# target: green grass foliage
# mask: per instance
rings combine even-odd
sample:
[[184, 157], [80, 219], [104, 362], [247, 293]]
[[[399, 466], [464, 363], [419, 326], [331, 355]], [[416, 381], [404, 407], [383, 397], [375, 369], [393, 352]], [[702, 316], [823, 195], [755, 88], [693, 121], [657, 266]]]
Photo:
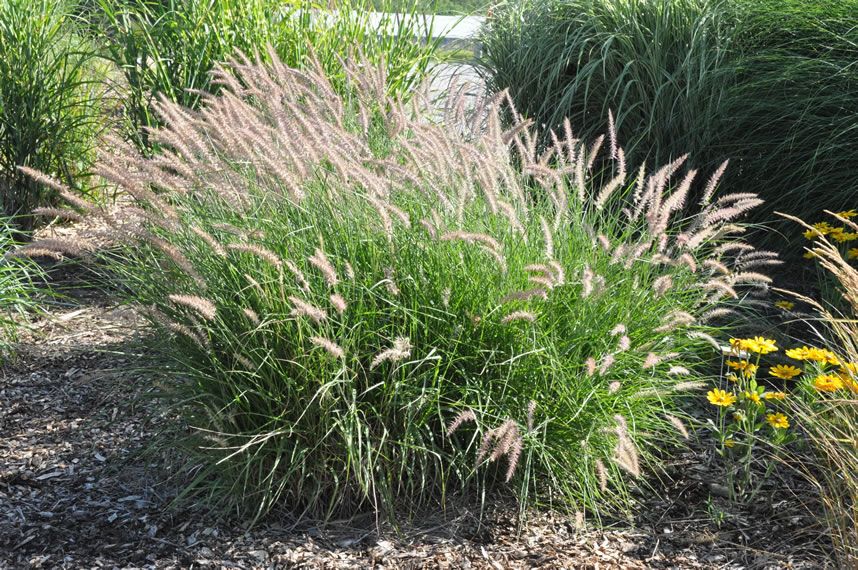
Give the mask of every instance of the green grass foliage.
[[26, 322], [27, 316], [36, 306], [35, 298], [36, 286], [43, 275], [39, 266], [26, 256], [15, 256], [12, 251], [17, 247], [16, 233], [10, 220], [4, 218], [0, 223], [0, 365], [12, 355], [12, 349], [20, 328]]
[[659, 164], [676, 158], [687, 152], [706, 149], [718, 135], [719, 105], [729, 91], [731, 76], [724, 67], [728, 58], [729, 32], [717, 26], [719, 6], [707, 0], [527, 0], [498, 7], [484, 32], [484, 58], [491, 90], [508, 89], [520, 113], [557, 130], [567, 116], [579, 135], [591, 139], [607, 130], [608, 111], [614, 112], [618, 136], [632, 160], [647, 160]]
[[853, 176], [858, 168], [858, 147], [852, 144], [858, 128], [858, 28], [855, 24], [857, 1], [767, 0], [519, 0], [498, 7], [484, 32], [484, 68], [490, 87], [497, 91], [508, 88], [521, 113], [555, 129], [567, 115], [582, 137], [590, 138], [608, 128], [608, 110], [613, 111], [619, 138], [625, 143], [630, 160], [660, 164], [689, 151], [698, 166], [711, 167], [729, 157], [734, 162], [727, 179], [737, 191], [755, 191], [768, 201], [756, 219], [763, 220], [775, 209], [811, 216], [822, 206], [840, 210], [858, 190]]
[[133, 133], [142, 145], [148, 144], [147, 128], [159, 125], [152, 105], [160, 96], [193, 108], [199, 104], [201, 93], [217, 91], [210, 74], [216, 63], [244, 54], [266, 54], [270, 45], [283, 61], [296, 66], [304, 65], [312, 52], [338, 85], [343, 85], [342, 60], [360, 52], [372, 63], [386, 62], [389, 89], [404, 94], [426, 72], [437, 43], [415, 41], [420, 28], [425, 28], [428, 22], [413, 18], [401, 27], [401, 33], [395, 36], [393, 16], [372, 26], [363, 0], [341, 2], [335, 15], [314, 2], [285, 2], [276, 0], [98, 0], [101, 9], [93, 18], [104, 23], [103, 43], [113, 60], [123, 73], [127, 89], [126, 112]]
[[[695, 172], [680, 175], [681, 161], [637, 178], [626, 174], [622, 150], [611, 147], [612, 173], [597, 173], [593, 166], [597, 149], [570, 137], [556, 140], [553, 157], [536, 154], [536, 133], [524, 122], [505, 132], [501, 127], [502, 100], [484, 101], [472, 115], [454, 102], [444, 124], [426, 120], [437, 112], [419, 98], [406, 105], [386, 92], [383, 66], [350, 65], [350, 97], [337, 96], [329, 80], [317, 72], [298, 72], [275, 62], [268, 67], [236, 64], [216, 77], [226, 86], [220, 96], [205, 97], [200, 112], [165, 103], [158, 108], [167, 125], [152, 136], [165, 152], [152, 159], [120, 144], [98, 171], [134, 198], [134, 205], [102, 216], [128, 244], [120, 255], [103, 252], [116, 279], [151, 316], [169, 399], [193, 429], [188, 448], [202, 467], [190, 490], [254, 517], [276, 506], [316, 517], [434, 506], [468, 490], [506, 487], [526, 505], [536, 503], [599, 514], [628, 510], [641, 476], [685, 434], [675, 408], [682, 394], [701, 385], [693, 371], [713, 351], [710, 320], [728, 313], [734, 298], [765, 284], [766, 278], [749, 270], [758, 254], [734, 238], [735, 220], [760, 202], [746, 193], [704, 201], [695, 217], [680, 214]], [[632, 193], [631, 208], [620, 214], [611, 204]]]
[[[723, 122], [724, 142], [720, 144], [730, 156], [737, 157], [735, 186], [756, 191], [770, 202], [766, 212], [776, 209], [794, 215], [812, 217], [824, 209], [839, 211], [852, 207], [858, 194], [858, 183], [854, 174], [858, 169], [858, 149], [854, 143], [858, 131], [858, 0], [746, 0], [736, 4], [739, 53], [737, 86]], [[777, 228], [785, 232], [795, 229], [790, 223]]]
[[415, 2], [411, 0], [373, 0], [372, 5], [375, 10], [384, 11], [407, 12], [415, 10], [419, 13], [450, 15], [480, 15], [485, 13], [492, 3], [486, 0], [419, 0]]
[[126, 83], [125, 111], [133, 132], [141, 137], [141, 143], [146, 140], [145, 128], [158, 124], [152, 112], [153, 103], [159, 96], [190, 106], [197, 106], [201, 91], [209, 90], [211, 83], [210, 72], [216, 63], [236, 55], [239, 50], [249, 54], [272, 41], [270, 3], [265, 0], [234, 1], [230, 0], [99, 0], [101, 11], [92, 17], [104, 21], [103, 42], [112, 60], [122, 72]]
[[18, 166], [27, 166], [47, 173], [72, 186], [78, 186], [81, 179], [88, 171], [94, 158], [95, 139], [103, 124], [101, 102], [104, 91], [95, 67], [93, 49], [77, 32], [76, 23], [61, 2], [50, 0], [3, 0], [0, 4], [0, 210], [7, 216], [16, 216], [14, 223], [25, 230], [33, 226], [31, 211], [38, 206], [50, 205], [55, 197], [53, 191], [36, 184], [18, 170]]

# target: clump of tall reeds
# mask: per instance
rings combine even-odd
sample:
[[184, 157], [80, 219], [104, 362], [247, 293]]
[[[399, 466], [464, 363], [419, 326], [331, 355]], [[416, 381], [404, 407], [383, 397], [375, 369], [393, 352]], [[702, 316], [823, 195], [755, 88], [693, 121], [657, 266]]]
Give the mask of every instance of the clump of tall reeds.
[[52, 190], [37, 184], [18, 170], [19, 165], [34, 168], [60, 179], [63, 183], [80, 189], [95, 157], [95, 141], [104, 123], [103, 100], [104, 90], [95, 61], [95, 48], [84, 39], [66, 2], [51, 0], [9, 0], [0, 3], [0, 216], [15, 216], [12, 222], [21, 229], [30, 230], [34, 225], [33, 208], [54, 205], [57, 197]]
[[[686, 436], [675, 404], [684, 392], [703, 386], [694, 378], [696, 367], [712, 351], [714, 321], [730, 315], [741, 297], [766, 289], [766, 279], [753, 271], [753, 248], [741, 241], [739, 218], [760, 202], [753, 194], [715, 195], [719, 170], [713, 174], [693, 216], [688, 191], [698, 172], [683, 170], [685, 156], [651, 172], [629, 168], [612, 132], [604, 149], [613, 171], [594, 172], [599, 146], [575, 138], [568, 123], [546, 151], [537, 151], [538, 132], [516, 113], [505, 94], [477, 101], [473, 112], [454, 100], [442, 122], [431, 104], [419, 96], [406, 103], [388, 93], [384, 66], [345, 64], [351, 97], [341, 97], [317, 66], [299, 72], [269, 53], [269, 63], [234, 62], [215, 71], [221, 94], [203, 96], [199, 111], [165, 101], [156, 106], [164, 126], [151, 135], [164, 152], [150, 158], [119, 142], [101, 160], [99, 174], [133, 199], [131, 204], [103, 212], [78, 201], [75, 211], [104, 220], [124, 254], [105, 256], [118, 280], [150, 317], [163, 351], [163, 365], [187, 423], [195, 429], [194, 450], [204, 461], [194, 485], [215, 501], [260, 515], [277, 505], [317, 517], [369, 508], [389, 512], [405, 504], [417, 508], [474, 488], [507, 484], [525, 505], [533, 501], [597, 514], [629, 508], [635, 481], [654, 465], [652, 459]], [[500, 115], [509, 113], [515, 124], [504, 129]], [[99, 257], [86, 243], [75, 246]]]
[[[588, 140], [607, 130], [610, 110], [631, 162], [661, 164], [690, 151], [695, 166], [711, 169], [728, 158], [734, 163], [725, 181], [732, 188], [756, 192], [768, 203], [756, 213], [756, 221], [768, 223], [775, 208], [809, 217], [822, 208], [844, 209], [855, 192], [853, 172], [858, 168], [858, 152], [851, 143], [858, 126], [858, 67], [858, 28], [855, 23], [858, 0], [512, 0], [496, 7], [483, 30], [482, 68], [490, 89], [508, 90], [522, 114], [556, 129], [569, 116], [579, 135]], [[770, 243], [782, 239], [776, 231], [758, 236]]]
[[343, 86], [342, 61], [360, 53], [363, 57], [386, 68], [388, 88], [404, 96], [415, 85], [422, 81], [439, 41], [424, 37], [433, 24], [431, 16], [419, 17], [412, 8], [399, 15], [385, 15], [375, 21], [369, 13], [370, 7], [366, 0], [346, 0], [337, 3], [336, 9], [324, 9], [312, 1], [285, 2], [274, 0], [95, 0], [99, 9], [90, 11], [89, 20], [99, 29], [107, 52], [123, 74], [124, 108], [132, 137], [143, 147], [149, 145], [148, 128], [161, 125], [155, 104], [160, 96], [194, 109], [199, 105], [203, 92], [215, 92], [220, 85], [211, 82], [211, 72], [217, 63], [237, 57], [240, 53], [265, 54], [266, 45], [271, 45], [281, 60], [295, 67], [301, 67], [313, 60], [324, 68], [337, 89]]

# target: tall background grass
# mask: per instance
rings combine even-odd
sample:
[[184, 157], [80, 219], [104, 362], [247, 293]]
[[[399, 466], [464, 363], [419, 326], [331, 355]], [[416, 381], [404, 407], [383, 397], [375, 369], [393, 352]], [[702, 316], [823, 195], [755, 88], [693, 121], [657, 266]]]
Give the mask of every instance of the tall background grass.
[[102, 43], [124, 76], [126, 91], [125, 110], [133, 135], [144, 148], [148, 143], [147, 129], [160, 125], [152, 105], [160, 96], [194, 109], [198, 106], [201, 92], [217, 92], [217, 85], [213, 85], [210, 74], [215, 65], [243, 53], [250, 57], [267, 53], [270, 46], [285, 63], [301, 68], [309, 59], [312, 52], [339, 89], [346, 85], [341, 61], [359, 55], [374, 64], [385, 62], [387, 87], [403, 96], [426, 74], [437, 40], [420, 41], [422, 30], [431, 29], [431, 16], [415, 18], [412, 9], [404, 9], [408, 18], [387, 17], [375, 23], [368, 16], [369, 3], [363, 0], [348, 0], [338, 3], [333, 13], [328, 6], [309, 1], [249, 0], [98, 0], [99, 7], [93, 18], [103, 23]]
[[421, 13], [447, 15], [483, 15], [494, 3], [487, 0], [420, 0], [416, 2], [408, 0], [397, 1], [381, 0], [373, 0], [372, 5], [374, 9], [381, 11], [407, 12], [413, 9]]
[[609, 110], [614, 114], [616, 129], [630, 160], [660, 164], [690, 152], [696, 161], [703, 159], [699, 152], [710, 147], [719, 135], [721, 103], [728, 96], [733, 78], [728, 67], [731, 31], [719, 24], [723, 5], [709, 0], [525, 0], [504, 4], [494, 11], [483, 34], [485, 71], [490, 91], [508, 89], [520, 113], [551, 129], [559, 130], [564, 119], [568, 117], [577, 135], [590, 140], [607, 131]]
[[89, 170], [94, 158], [95, 140], [119, 108], [126, 124], [125, 135], [150, 152], [149, 130], [161, 124], [152, 107], [160, 97], [196, 109], [202, 92], [217, 92], [210, 75], [215, 65], [243, 53], [250, 57], [267, 54], [270, 47], [286, 63], [300, 68], [312, 59], [320, 63], [337, 91], [347, 86], [342, 63], [356, 56], [385, 67], [384, 81], [390, 92], [406, 96], [428, 71], [439, 41], [423, 37], [431, 25], [431, 15], [418, 18], [412, 9], [403, 9], [407, 17], [388, 16], [379, 21], [369, 19], [367, 2], [360, 0], [341, 2], [335, 11], [314, 2], [269, 0], [8, 0], [0, 1], [0, 209], [25, 231], [34, 228], [33, 208], [51, 205], [57, 198], [53, 188], [36, 185], [18, 169], [26, 166], [49, 174], [78, 192], [90, 192]]
[[0, 206], [5, 216], [15, 216], [14, 223], [22, 229], [30, 229], [35, 221], [30, 212], [37, 206], [50, 205], [56, 198], [52, 191], [35, 184], [18, 170], [18, 166], [27, 166], [51, 174], [71, 186], [80, 188], [94, 158], [95, 140], [104, 123], [102, 72], [95, 63], [95, 49], [81, 34], [78, 25], [65, 3], [52, 0], [4, 0], [0, 5]]
[[139, 137], [142, 145], [146, 139], [146, 128], [155, 126], [157, 121], [152, 112], [153, 102], [160, 96], [195, 108], [199, 100], [199, 92], [207, 90], [211, 83], [210, 72], [215, 64], [236, 54], [239, 49], [248, 54], [272, 42], [273, 36], [271, 27], [274, 4], [265, 0], [232, 1], [225, 0], [98, 0], [98, 10], [90, 10], [91, 15], [100, 23], [102, 44], [124, 78], [126, 91], [124, 109], [134, 135]]
[[[810, 219], [823, 209], [839, 211], [853, 207], [858, 193], [858, 147], [854, 144], [858, 131], [858, 0], [733, 0], [729, 5], [735, 19], [737, 85], [725, 108], [724, 141], [716, 148], [717, 152], [737, 158], [732, 185], [760, 192], [770, 203], [760, 213], [768, 215], [776, 209]], [[793, 237], [794, 225], [780, 223], [774, 228]], [[773, 232], [771, 242], [779, 240]]]
[[[585, 139], [608, 128], [608, 110], [613, 111], [620, 140], [625, 141], [630, 159], [660, 163], [690, 151], [696, 165], [711, 167], [729, 157], [733, 162], [726, 180], [732, 189], [755, 191], [768, 200], [755, 219], [766, 222], [775, 208], [811, 217], [822, 206], [840, 210], [857, 191], [854, 174], [858, 166], [858, 148], [851, 144], [858, 128], [858, 53], [858, 29], [855, 25], [858, 1], [819, 2], [808, 0], [519, 0], [498, 6], [484, 31], [484, 73], [492, 90], [508, 89], [522, 113], [555, 129], [566, 115]], [[768, 233], [769, 244], [777, 239]]]

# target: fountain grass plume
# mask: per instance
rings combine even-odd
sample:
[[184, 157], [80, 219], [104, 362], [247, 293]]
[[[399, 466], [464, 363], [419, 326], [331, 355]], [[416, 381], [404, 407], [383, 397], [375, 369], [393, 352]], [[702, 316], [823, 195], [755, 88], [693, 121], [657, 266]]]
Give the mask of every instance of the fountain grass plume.
[[[558, 508], [600, 516], [631, 510], [629, 490], [659, 464], [651, 460], [683, 440], [667, 414], [677, 416], [677, 367], [696, 373], [712, 351], [708, 340], [719, 331], [700, 319], [708, 312], [738, 308], [731, 295], [714, 295], [706, 267], [724, 268], [722, 287], [738, 292], [751, 283], [732, 282], [735, 259], [747, 249], [729, 247], [742, 231], [736, 200], [712, 201], [693, 215], [678, 210], [686, 174], [680, 160], [624, 183], [606, 195], [602, 187], [626, 168], [619, 139], [593, 145], [575, 139], [570, 127], [554, 135], [551, 153], [536, 152], [537, 129], [525, 120], [502, 128], [501, 115], [516, 116], [506, 96], [488, 98], [473, 111], [453, 100], [445, 122], [437, 122], [433, 103], [415, 95], [407, 104], [378, 88], [384, 71], [360, 61], [345, 62], [353, 96], [339, 97], [315, 65], [298, 71], [272, 58], [266, 63], [243, 59], [223, 65], [221, 90], [194, 110], [164, 100], [158, 105], [165, 124], [151, 135], [164, 143], [165, 154], [150, 156], [125, 147], [121, 154], [104, 154], [99, 169], [132, 198], [108, 213], [68, 204], [77, 215], [109, 219], [122, 255], [97, 249], [88, 256], [103, 259], [132, 302], [158, 310], [152, 342], [169, 373], [164, 402], [174, 402], [186, 426], [174, 435], [190, 459], [188, 495], [258, 518], [276, 508], [322, 519], [367, 509], [389, 515], [488, 490], [514, 493], [525, 503], [550, 499]], [[613, 153], [615, 173], [605, 179], [592, 166], [595, 152]], [[705, 224], [714, 230], [692, 246], [682, 238]], [[636, 187], [644, 189], [625, 212], [619, 206]], [[214, 446], [203, 436], [216, 431], [223, 444]], [[603, 250], [597, 234], [612, 245]]]

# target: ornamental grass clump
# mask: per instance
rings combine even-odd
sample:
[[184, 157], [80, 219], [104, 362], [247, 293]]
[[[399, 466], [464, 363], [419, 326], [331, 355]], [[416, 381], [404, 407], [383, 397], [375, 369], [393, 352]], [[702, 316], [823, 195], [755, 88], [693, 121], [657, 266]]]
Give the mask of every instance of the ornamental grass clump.
[[37, 207], [55, 205], [57, 197], [53, 191], [36, 183], [18, 170], [19, 165], [34, 168], [53, 176], [70, 186], [80, 189], [94, 160], [96, 140], [105, 123], [104, 88], [100, 81], [103, 72], [95, 65], [96, 51], [82, 35], [67, 3], [54, 0], [5, 0], [0, 3], [0, 215], [15, 218], [10, 221], [22, 230], [32, 230], [35, 220], [32, 210]]
[[98, 29], [107, 52], [123, 75], [124, 110], [131, 135], [141, 147], [149, 147], [148, 128], [162, 125], [154, 105], [161, 96], [194, 109], [198, 107], [204, 92], [216, 92], [220, 83], [210, 81], [216, 63], [236, 57], [241, 53], [265, 54], [266, 45], [272, 45], [279, 58], [292, 66], [301, 67], [313, 60], [324, 68], [338, 90], [344, 85], [342, 59], [352, 57], [357, 49], [368, 61], [385, 66], [388, 90], [404, 95], [424, 78], [440, 39], [419, 41], [432, 26], [432, 17], [415, 14], [416, 4], [403, 15], [387, 14], [375, 19], [369, 14], [370, 5], [364, 0], [345, 0], [338, 2], [336, 11], [312, 1], [240, 0], [93, 0], [99, 7], [88, 14], [91, 24]]
[[[684, 157], [650, 173], [629, 170], [621, 147], [606, 148], [614, 171], [593, 173], [596, 146], [573, 138], [570, 129], [555, 134], [551, 149], [537, 155], [537, 132], [500, 96], [478, 102], [472, 113], [454, 101], [442, 123], [432, 105], [419, 96], [405, 104], [387, 94], [383, 67], [360, 64], [347, 66], [353, 98], [339, 97], [323, 73], [290, 69], [270, 54], [270, 64], [232, 63], [216, 72], [222, 94], [205, 96], [198, 112], [166, 101], [156, 107], [166, 126], [151, 135], [166, 150], [150, 158], [119, 142], [102, 160], [98, 172], [132, 199], [130, 204], [104, 211], [79, 203], [83, 215], [102, 217], [120, 251], [76, 246], [105, 261], [120, 284], [151, 318], [168, 395], [194, 433], [187, 448], [197, 459], [192, 491], [256, 517], [280, 504], [298, 514], [324, 517], [370, 509], [389, 514], [401, 507], [428, 507], [476, 489], [508, 487], [524, 505], [543, 504], [599, 515], [629, 509], [636, 481], [658, 464], [654, 460], [688, 435], [675, 404], [685, 391], [702, 387], [695, 370], [713, 351], [714, 320], [729, 317], [739, 299], [766, 289], [765, 278], [751, 271], [753, 249], [736, 237], [743, 229], [736, 221], [760, 200], [749, 194], [714, 196], [716, 179], [694, 216], [687, 216], [686, 194], [697, 171], [683, 171]], [[517, 118], [510, 128], [501, 127], [502, 112]]]
[[[555, 129], [569, 116], [579, 135], [588, 140], [607, 130], [613, 121], [632, 163], [661, 164], [689, 151], [697, 167], [712, 169], [729, 157], [733, 165], [725, 181], [732, 188], [756, 192], [767, 201], [755, 221], [768, 223], [775, 208], [809, 217], [822, 205], [833, 210], [845, 209], [857, 191], [853, 174], [858, 166], [855, 135], [858, 130], [858, 25], [858, 0], [515, 0], [498, 5], [482, 30], [483, 51], [481, 68], [491, 90], [508, 90], [522, 114]], [[775, 244], [777, 232], [760, 233], [760, 239]]]
[[522, 114], [556, 128], [567, 116], [583, 137], [591, 139], [608, 130], [608, 112], [613, 110], [616, 128], [630, 158], [638, 163], [648, 159], [651, 164], [665, 163], [689, 151], [696, 162], [703, 159], [702, 153], [721, 136], [722, 106], [735, 80], [729, 68], [731, 31], [723, 22], [724, 2], [707, 0], [518, 0], [502, 4], [494, 10], [482, 32], [483, 48], [482, 68], [490, 90], [508, 90]]
[[124, 80], [119, 89], [123, 95], [123, 109], [130, 135], [143, 147], [149, 144], [147, 129], [159, 124], [153, 106], [159, 97], [166, 97], [187, 106], [197, 107], [202, 91], [212, 91], [211, 71], [216, 63], [234, 57], [240, 50], [249, 53], [261, 49], [274, 38], [272, 17], [278, 12], [275, 4], [267, 0], [166, 0], [155, 2], [147, 0], [93, 0], [97, 5], [88, 14], [96, 33], [101, 36], [107, 55], [121, 72]]

